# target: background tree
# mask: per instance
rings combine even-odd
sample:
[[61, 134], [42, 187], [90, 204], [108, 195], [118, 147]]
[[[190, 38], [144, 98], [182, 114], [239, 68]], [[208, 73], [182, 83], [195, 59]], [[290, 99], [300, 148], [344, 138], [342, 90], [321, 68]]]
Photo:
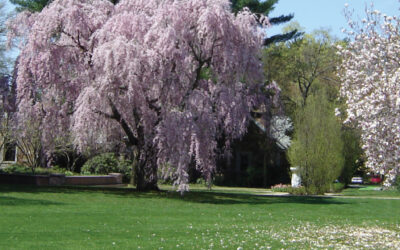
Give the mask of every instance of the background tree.
[[235, 16], [229, 13], [229, 1], [172, 1], [167, 2], [151, 1], [122, 1], [115, 6], [107, 1], [65, 0], [56, 0], [39, 13], [32, 14], [25, 12], [20, 14], [10, 27], [10, 35], [25, 35], [25, 41], [22, 45], [17, 77], [20, 118], [23, 122], [30, 109], [41, 116], [41, 130], [47, 144], [48, 131], [61, 130], [72, 131], [74, 142], [81, 151], [89, 147], [100, 147], [123, 143], [122, 137], [126, 137], [129, 145], [137, 149], [138, 160], [136, 178], [138, 190], [156, 188], [158, 167], [165, 176], [173, 176], [180, 190], [187, 190], [188, 168], [191, 162], [195, 162], [195, 167], [209, 180], [215, 168], [217, 140], [223, 137], [227, 151], [232, 140], [241, 136], [246, 130], [250, 112], [254, 106], [264, 101], [258, 88], [263, 81], [262, 70], [258, 57], [264, 35], [258, 32], [257, 21], [250, 12], [242, 12]]
[[315, 95], [311, 95], [305, 106], [297, 111], [295, 123], [296, 125], [293, 140], [288, 152], [289, 161], [292, 166], [298, 166], [302, 182], [308, 194], [316, 193], [321, 194], [329, 190], [330, 186], [339, 176], [343, 167], [344, 162], [343, 155], [343, 143], [341, 137], [341, 125], [334, 114], [334, 108], [328, 101], [326, 94], [322, 93]]
[[231, 4], [232, 12], [237, 13], [246, 7], [250, 9], [253, 13], [264, 14], [262, 15], [268, 16], [270, 12], [274, 9], [274, 5], [280, 0], [268, 0], [264, 1], [254, 0], [230, 0]]
[[[264, 65], [264, 70], [267, 81], [276, 81], [282, 90], [282, 100], [285, 106], [285, 110], [289, 116], [292, 116], [298, 106], [304, 106], [309, 95], [324, 87], [327, 92], [329, 100], [334, 101], [337, 97], [340, 84], [337, 75], [337, 67], [340, 61], [340, 57], [336, 53], [336, 44], [343, 43], [331, 37], [328, 31], [324, 30], [319, 30], [310, 34], [306, 34], [301, 38], [288, 42], [277, 43], [265, 49], [263, 57]], [[291, 29], [301, 30], [299, 23], [292, 23], [284, 29], [287, 30], [293, 30]]]
[[350, 28], [347, 33], [351, 38], [352, 42], [345, 47], [341, 47], [340, 52], [343, 59], [341, 66], [340, 76], [342, 81], [341, 94], [346, 101], [347, 109], [347, 122], [355, 124], [361, 131], [361, 138], [367, 161], [366, 165], [369, 169], [377, 174], [382, 174], [386, 176], [385, 184], [390, 185], [400, 173], [400, 135], [399, 131], [400, 123], [400, 69], [399, 59], [400, 55], [399, 43], [400, 39], [399, 33], [400, 23], [399, 18], [385, 15], [376, 10], [367, 10], [366, 17], [359, 23], [354, 21], [350, 11], [346, 8], [346, 14]]
[[[16, 5], [16, 9], [18, 12], [27, 11], [34, 12], [38, 12], [42, 11], [42, 9], [53, 1], [54, 0], [9, 0], [12, 4]], [[116, 4], [120, 1], [118, 0], [109, 0], [111, 3]]]
[[343, 151], [344, 161], [344, 165], [341, 173], [339, 177], [340, 182], [346, 185], [350, 184], [353, 176], [360, 167], [362, 167], [364, 162], [363, 158], [363, 151], [361, 147], [360, 138], [360, 130], [356, 128], [344, 125], [342, 128], [342, 138], [344, 146]]
[[6, 22], [10, 16], [10, 15], [6, 13], [5, 8], [5, 2], [2, 0], [0, 0], [0, 75], [1, 77], [6, 76], [10, 78], [11, 80], [11, 74], [12, 70], [11, 69], [12, 61], [7, 53], [6, 42], [7, 38], [6, 35], [7, 31], [6, 26]]
[[[330, 105], [343, 109], [344, 103], [336, 101], [339, 95], [340, 80], [337, 74], [337, 67], [339, 67], [341, 58], [337, 53], [337, 45], [346, 46], [346, 42], [337, 40], [331, 37], [328, 31], [323, 30], [314, 32], [310, 34], [305, 34], [303, 38], [288, 42], [275, 44], [269, 47], [264, 50], [264, 65], [267, 81], [276, 80], [282, 89], [282, 100], [285, 106], [285, 113], [294, 120], [296, 128], [296, 113], [301, 111], [310, 95], [317, 95], [321, 93], [321, 89], [325, 90]], [[341, 136], [344, 144], [345, 150], [343, 150], [344, 166], [339, 179], [342, 183], [347, 184], [349, 183], [353, 174], [362, 162], [362, 151], [360, 147], [359, 131], [352, 127], [343, 124]], [[284, 28], [286, 32], [293, 29], [302, 30], [298, 23], [293, 22]], [[281, 70], [274, 70], [277, 68]]]
[[11, 71], [12, 60], [7, 52], [6, 43], [6, 22], [9, 17], [5, 10], [5, 2], [0, 0], [0, 148], [3, 152], [2, 160], [4, 160], [5, 156], [8, 146], [13, 150], [15, 149], [14, 145], [14, 141], [12, 137], [12, 124], [13, 113], [15, 110], [15, 91], [16, 91], [12, 76], [12, 69]]
[[27, 11], [36, 12], [40, 12], [46, 5], [52, 1], [53, 0], [10, 0], [11, 3], [15, 5], [16, 5], [16, 10], [19, 12], [27, 10]]
[[[230, 0], [232, 5], [232, 12], [236, 13], [247, 7], [254, 13], [261, 15], [268, 16], [269, 18], [269, 23], [272, 25], [278, 25], [290, 21], [295, 16], [292, 14], [286, 15], [282, 15], [278, 17], [269, 17], [270, 12], [274, 11], [274, 5], [278, 3], [278, 0], [267, 0], [263, 1], [257, 0]], [[269, 46], [274, 43], [287, 41], [293, 39], [300, 37], [303, 33], [295, 29], [288, 31], [283, 33], [284, 34], [279, 34], [269, 37], [264, 40], [264, 45]]]
[[36, 168], [40, 167], [41, 163], [42, 149], [42, 143], [41, 138], [42, 134], [40, 120], [31, 119], [31, 120], [18, 121], [17, 125], [14, 121], [12, 133], [12, 137], [18, 149], [18, 153], [22, 156], [26, 166], [30, 168], [34, 175]]

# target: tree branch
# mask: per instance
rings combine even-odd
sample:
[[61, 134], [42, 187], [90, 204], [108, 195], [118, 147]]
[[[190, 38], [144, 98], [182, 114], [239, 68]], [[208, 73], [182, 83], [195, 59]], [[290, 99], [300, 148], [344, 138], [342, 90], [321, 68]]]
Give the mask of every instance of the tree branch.
[[122, 117], [117, 108], [110, 98], [108, 98], [109, 103], [112, 113], [113, 114], [109, 114], [99, 110], [95, 110], [94, 112], [98, 114], [102, 115], [106, 118], [116, 120], [121, 126], [128, 138], [129, 142], [133, 145], [138, 145], [139, 142], [137, 137], [136, 137], [126, 121]]

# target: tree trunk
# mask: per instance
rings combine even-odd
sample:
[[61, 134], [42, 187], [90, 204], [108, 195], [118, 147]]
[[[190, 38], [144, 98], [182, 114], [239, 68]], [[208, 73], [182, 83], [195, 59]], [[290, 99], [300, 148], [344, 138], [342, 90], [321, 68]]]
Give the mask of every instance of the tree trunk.
[[137, 191], [142, 191], [159, 190], [157, 183], [158, 180], [157, 175], [157, 163], [155, 155], [156, 155], [156, 150], [153, 148], [147, 148], [147, 150], [143, 152], [138, 152], [137, 158], [136, 173], [136, 187]]
[[130, 183], [132, 186], [136, 186], [136, 171], [137, 173], [136, 169], [138, 164], [137, 162], [137, 159], [135, 158], [132, 159], [132, 163], [131, 176]]
[[141, 192], [142, 191], [147, 191], [154, 190], [159, 191], [159, 189], [157, 185], [157, 165], [152, 164], [151, 166], [147, 166], [147, 168], [145, 163], [141, 161], [139, 161], [139, 163], [136, 168], [136, 190]]
[[133, 147], [128, 145], [129, 153], [129, 160], [133, 161], [132, 162], [131, 173], [130, 183], [132, 186], [136, 186], [136, 175], [137, 169], [136, 171], [138, 164], [138, 158], [137, 149]]
[[[110, 114], [99, 111], [99, 113], [104, 115], [105, 117], [116, 120], [120, 124], [126, 135], [128, 140], [128, 147], [133, 147], [131, 153], [133, 156], [132, 172], [132, 176], [134, 176], [134, 180], [131, 179], [131, 183], [136, 185], [137, 192], [138, 191], [160, 190], [157, 186], [157, 165], [156, 158], [157, 152], [154, 146], [146, 146], [145, 139], [144, 127], [141, 125], [137, 126], [136, 135], [129, 125], [127, 121], [122, 117], [118, 109], [110, 98], [108, 99], [112, 113], [110, 116]], [[133, 109], [133, 115], [135, 120], [137, 124], [140, 124], [141, 119], [138, 110]]]

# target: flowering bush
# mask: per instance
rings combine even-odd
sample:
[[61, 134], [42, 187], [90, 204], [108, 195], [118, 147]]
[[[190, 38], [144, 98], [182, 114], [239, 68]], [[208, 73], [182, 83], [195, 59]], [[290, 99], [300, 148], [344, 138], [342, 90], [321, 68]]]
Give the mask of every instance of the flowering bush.
[[273, 186], [271, 186], [271, 190], [274, 192], [289, 192], [290, 188], [291, 190], [291, 185], [285, 184], [280, 184], [282, 183], [278, 184], [277, 184]]

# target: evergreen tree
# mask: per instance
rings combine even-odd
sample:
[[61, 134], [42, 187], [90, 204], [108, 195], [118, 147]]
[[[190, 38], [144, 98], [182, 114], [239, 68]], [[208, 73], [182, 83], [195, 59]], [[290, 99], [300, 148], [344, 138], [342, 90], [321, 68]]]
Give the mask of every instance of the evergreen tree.
[[236, 13], [240, 11], [245, 7], [249, 8], [252, 12], [262, 14], [268, 16], [270, 12], [274, 9], [274, 5], [279, 1], [277, 0], [268, 0], [260, 2], [259, 0], [231, 0], [232, 8], [232, 12]]
[[46, 5], [52, 1], [53, 0], [10, 0], [11, 3], [17, 6], [16, 9], [19, 12], [27, 10], [27, 11], [36, 12], [40, 12]]
[[[232, 12], [236, 13], [246, 7], [250, 9], [254, 13], [261, 15], [269, 16], [270, 12], [275, 9], [274, 5], [278, 3], [279, 0], [268, 0], [264, 1], [256, 0], [230, 0], [232, 4]], [[268, 46], [275, 43], [287, 41], [301, 36], [303, 33], [297, 30], [293, 30], [283, 34], [279, 34], [269, 37], [264, 40], [264, 46]], [[273, 17], [268, 20], [272, 25], [276, 25], [284, 23], [290, 21], [294, 17], [293, 13], [288, 15], [282, 15], [278, 17]]]
[[[17, 6], [16, 9], [19, 12], [27, 10], [27, 11], [34, 12], [39, 12], [47, 5], [53, 1], [54, 0], [10, 0], [11, 3]], [[120, 1], [118, 0], [108, 0], [114, 4], [118, 3]]]

